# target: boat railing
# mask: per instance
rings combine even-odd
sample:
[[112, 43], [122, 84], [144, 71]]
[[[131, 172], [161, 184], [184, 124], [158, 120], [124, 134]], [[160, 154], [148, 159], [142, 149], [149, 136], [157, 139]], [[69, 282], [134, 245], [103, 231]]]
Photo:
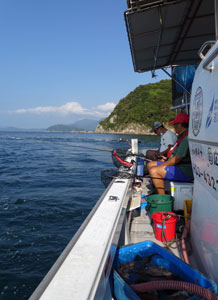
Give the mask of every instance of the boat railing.
[[129, 188], [133, 179], [113, 179], [106, 190], [80, 228], [41, 283], [30, 298], [30, 300], [42, 299], [79, 299], [83, 300], [92, 299], [103, 299], [109, 281], [108, 280], [113, 261], [125, 218], [125, 213], [130, 195]]

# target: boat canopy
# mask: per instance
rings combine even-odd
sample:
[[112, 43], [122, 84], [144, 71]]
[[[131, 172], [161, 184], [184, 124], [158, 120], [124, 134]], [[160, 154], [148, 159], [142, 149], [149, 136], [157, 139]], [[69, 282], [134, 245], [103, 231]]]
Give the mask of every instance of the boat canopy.
[[198, 64], [200, 61], [198, 51], [205, 41], [216, 40], [215, 28], [214, 7], [214, 0], [163, 0], [159, 1], [133, 0], [128, 0], [128, 10], [124, 12], [134, 69], [137, 72], [153, 71], [167, 66]]

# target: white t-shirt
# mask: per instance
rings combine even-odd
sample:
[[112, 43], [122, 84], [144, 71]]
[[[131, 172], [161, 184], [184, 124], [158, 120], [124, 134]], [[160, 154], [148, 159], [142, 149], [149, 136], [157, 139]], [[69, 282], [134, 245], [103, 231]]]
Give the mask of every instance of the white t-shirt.
[[161, 152], [165, 151], [168, 147], [168, 145], [174, 145], [176, 143], [177, 139], [177, 138], [176, 134], [169, 130], [167, 130], [166, 133], [161, 136], [161, 143], [160, 152]]

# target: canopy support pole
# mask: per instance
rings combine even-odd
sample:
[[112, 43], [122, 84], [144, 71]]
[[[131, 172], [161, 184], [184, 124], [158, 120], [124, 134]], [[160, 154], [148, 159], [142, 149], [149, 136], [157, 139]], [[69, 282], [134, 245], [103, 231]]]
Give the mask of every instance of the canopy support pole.
[[184, 88], [185, 93], [186, 91], [191, 97], [191, 93], [181, 84], [168, 72], [163, 68], [161, 69], [170, 77], [172, 77], [170, 78], [176, 82], [176, 84], [178, 84], [183, 90]]

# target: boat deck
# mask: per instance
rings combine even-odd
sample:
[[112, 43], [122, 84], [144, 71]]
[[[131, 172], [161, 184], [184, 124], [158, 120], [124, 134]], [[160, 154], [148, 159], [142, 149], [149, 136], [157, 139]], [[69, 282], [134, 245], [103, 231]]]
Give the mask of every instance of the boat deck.
[[[151, 241], [163, 247], [166, 247], [166, 245], [160, 241], [155, 238], [154, 232], [153, 223], [148, 214], [146, 210], [140, 208], [141, 204], [141, 195], [151, 195], [154, 191], [148, 179], [144, 178], [143, 182], [140, 188], [136, 187], [134, 190], [133, 194], [129, 208], [129, 224], [130, 228], [129, 233], [129, 244], [133, 244], [144, 241]], [[180, 243], [181, 242], [177, 241], [172, 244], [169, 249], [173, 254], [180, 258], [181, 258]]]

